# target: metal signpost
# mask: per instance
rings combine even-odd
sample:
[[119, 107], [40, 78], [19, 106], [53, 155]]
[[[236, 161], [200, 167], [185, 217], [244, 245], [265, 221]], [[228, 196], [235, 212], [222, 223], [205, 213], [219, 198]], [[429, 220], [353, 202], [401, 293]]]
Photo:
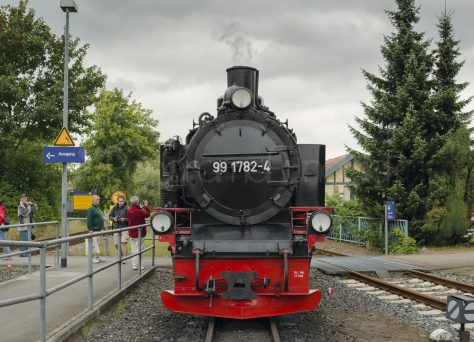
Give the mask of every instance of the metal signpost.
[[395, 202], [393, 201], [386, 201], [385, 204], [385, 254], [388, 255], [388, 249], [389, 251], [388, 244], [388, 235], [389, 231], [388, 226], [388, 221], [392, 221], [395, 220]]
[[[74, 0], [60, 0], [60, 8], [66, 13], [65, 40], [64, 70], [64, 91], [63, 114], [63, 126], [67, 131], [68, 125], [68, 87], [69, 41], [69, 12], [77, 12], [77, 6]], [[62, 172], [62, 191], [61, 216], [62, 238], [68, 237], [67, 216], [67, 163], [63, 161]], [[61, 267], [67, 267], [67, 252], [68, 246], [66, 242], [61, 245]]]

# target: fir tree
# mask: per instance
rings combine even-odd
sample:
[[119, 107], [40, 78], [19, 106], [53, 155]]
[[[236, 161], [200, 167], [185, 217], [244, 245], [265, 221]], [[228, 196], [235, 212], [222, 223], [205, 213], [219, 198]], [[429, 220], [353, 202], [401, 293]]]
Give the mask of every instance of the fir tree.
[[436, 119], [433, 124], [437, 133], [432, 142], [431, 147], [432, 160], [430, 164], [430, 191], [429, 202], [431, 207], [427, 214], [424, 229], [428, 242], [435, 244], [446, 244], [460, 241], [465, 233], [468, 225], [467, 218], [472, 205], [472, 176], [473, 164], [469, 133], [467, 127], [472, 115], [472, 111], [463, 112], [464, 107], [471, 101], [472, 97], [462, 100], [460, 94], [467, 86], [469, 82], [457, 83], [457, 76], [464, 63], [456, 61], [460, 55], [459, 46], [460, 42], [454, 39], [454, 30], [452, 24], [452, 14], [445, 11], [439, 19], [438, 25], [439, 39], [434, 50], [435, 64], [433, 75], [433, 96]]
[[394, 33], [384, 37], [384, 44], [380, 49], [386, 64], [379, 68], [380, 77], [364, 70], [363, 73], [368, 82], [368, 89], [372, 97], [370, 104], [362, 103], [365, 117], [355, 117], [361, 129], [350, 128], [354, 136], [364, 152], [350, 151], [363, 166], [363, 171], [349, 170], [348, 175], [354, 181], [356, 193], [367, 211], [372, 215], [381, 216], [384, 201], [388, 199], [397, 201], [397, 211], [399, 216], [410, 220], [410, 231], [419, 239], [422, 221], [426, 212], [426, 200], [428, 189], [428, 178], [429, 144], [433, 133], [430, 126], [434, 117], [433, 104], [430, 94], [432, 87], [430, 76], [434, 60], [428, 49], [430, 43], [424, 39], [424, 34], [415, 31], [414, 26], [418, 21], [419, 8], [415, 6], [414, 0], [396, 0], [397, 9], [387, 13], [395, 29]]
[[460, 41], [454, 39], [454, 31], [452, 23], [452, 14], [445, 11], [439, 19], [438, 25], [439, 39], [437, 47], [434, 51], [435, 62], [434, 77], [434, 84], [435, 114], [437, 118], [436, 124], [439, 125], [437, 130], [440, 135], [445, 135], [450, 131], [454, 131], [464, 124], [465, 126], [470, 120], [474, 111], [463, 112], [464, 107], [471, 102], [472, 96], [464, 100], [460, 100], [460, 93], [468, 86], [469, 82], [457, 83], [456, 78], [465, 61], [459, 62], [456, 60], [461, 54], [459, 50]]

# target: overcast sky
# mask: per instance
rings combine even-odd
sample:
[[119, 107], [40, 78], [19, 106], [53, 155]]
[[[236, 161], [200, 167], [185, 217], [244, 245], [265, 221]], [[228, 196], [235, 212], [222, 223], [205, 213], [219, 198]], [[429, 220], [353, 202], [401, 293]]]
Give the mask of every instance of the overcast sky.
[[[76, 0], [80, 12], [71, 15], [70, 33], [90, 45], [86, 63], [98, 65], [108, 76], [107, 86], [123, 88], [145, 107], [153, 110], [153, 116], [158, 119], [162, 141], [177, 134], [183, 137], [202, 111], [215, 112], [216, 98], [224, 93], [226, 86], [226, 68], [236, 65], [249, 65], [260, 70], [259, 94], [283, 122], [288, 117], [290, 126], [297, 134], [299, 143], [319, 143], [327, 145], [327, 157], [334, 157], [345, 153], [345, 145], [353, 147], [357, 146], [348, 128], [362, 112], [360, 102], [370, 99], [360, 69], [377, 72], [378, 65], [383, 64], [380, 53], [384, 34], [389, 34], [393, 29], [384, 10], [396, 7], [393, 0], [322, 1], [312, 0], [287, 1], [283, 0], [219, 1], [173, 0], [167, 1], [145, 0]], [[447, 0], [447, 7], [454, 12], [453, 19], [457, 39], [461, 39], [461, 53], [465, 63], [458, 80], [472, 82], [464, 93], [465, 97], [474, 94], [474, 39], [472, 21], [474, 14], [474, 0]], [[418, 30], [426, 33], [426, 37], [437, 39], [436, 19], [444, 10], [445, 0], [416, 0], [421, 7]], [[59, 7], [59, 0], [30, 0], [29, 4], [58, 35], [64, 30], [65, 16]], [[18, 0], [0, 0], [0, 4], [17, 4]]]

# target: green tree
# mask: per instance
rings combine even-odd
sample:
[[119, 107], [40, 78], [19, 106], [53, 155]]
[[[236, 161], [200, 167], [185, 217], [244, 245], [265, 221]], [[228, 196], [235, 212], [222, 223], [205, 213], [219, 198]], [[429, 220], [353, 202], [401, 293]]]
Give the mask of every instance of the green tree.
[[365, 117], [356, 117], [356, 121], [362, 129], [349, 128], [364, 152], [349, 150], [363, 166], [363, 171], [348, 170], [348, 175], [355, 183], [354, 189], [364, 208], [370, 216], [379, 217], [383, 215], [383, 204], [385, 200], [396, 200], [398, 216], [411, 220], [410, 230], [416, 237], [420, 238], [421, 227], [426, 211], [425, 199], [428, 191], [428, 171], [427, 166], [429, 145], [434, 134], [430, 126], [434, 118], [433, 104], [430, 97], [432, 85], [430, 81], [433, 59], [428, 49], [430, 43], [424, 39], [424, 34], [415, 31], [414, 26], [418, 21], [419, 8], [415, 6], [414, 0], [396, 0], [397, 7], [396, 11], [386, 11], [395, 29], [389, 36], [385, 36], [381, 52], [386, 64], [379, 68], [380, 77], [364, 70], [363, 73], [368, 82], [368, 89], [372, 97], [371, 103], [362, 103]]
[[139, 163], [136, 170], [133, 175], [132, 179], [132, 183], [130, 187], [131, 194], [139, 196], [140, 198], [148, 200], [151, 206], [156, 207], [160, 206], [160, 166], [159, 157], [157, 154], [153, 160]]
[[[36, 219], [50, 219], [58, 215], [60, 199], [60, 171], [58, 165], [44, 165], [41, 158], [43, 146], [50, 145], [62, 126], [64, 37], [56, 36], [42, 18], [37, 18], [34, 10], [28, 8], [28, 2], [21, 0], [17, 6], [0, 6], [0, 194], [4, 197], [10, 216], [15, 217], [20, 192], [27, 192], [30, 198], [39, 203], [39, 211]], [[90, 118], [83, 109], [92, 104], [99, 89], [105, 84], [105, 76], [96, 66], [84, 67], [84, 61], [88, 46], [82, 45], [77, 38], [71, 40], [69, 53], [71, 57], [70, 70], [70, 97], [69, 102], [71, 131], [80, 132], [89, 122]]]
[[[151, 117], [152, 110], [143, 108], [141, 104], [131, 99], [131, 95], [125, 96], [122, 90], [115, 89], [110, 91], [106, 90], [101, 91], [94, 110], [91, 114], [93, 118], [93, 124], [87, 131], [88, 136], [84, 144], [87, 154], [91, 157], [78, 170], [75, 176], [75, 187], [79, 190], [90, 191], [108, 199], [115, 190], [123, 190], [127, 193], [131, 191], [132, 177], [139, 163], [152, 159], [157, 158], [159, 146], [159, 133], [156, 129], [158, 122]], [[106, 205], [105, 200], [102, 205]]]
[[434, 50], [435, 64], [433, 75], [433, 89], [434, 109], [437, 120], [433, 123], [436, 127], [438, 134], [433, 140], [432, 149], [433, 158], [430, 163], [430, 196], [429, 201], [431, 208], [428, 213], [426, 221], [423, 227], [426, 232], [428, 241], [433, 244], [443, 244], [460, 242], [468, 226], [468, 218], [472, 204], [472, 171], [473, 167], [470, 132], [467, 126], [472, 116], [472, 111], [463, 112], [465, 106], [471, 102], [472, 98], [462, 99], [461, 92], [467, 87], [468, 82], [458, 83], [456, 79], [464, 63], [456, 61], [460, 55], [459, 48], [460, 42], [454, 38], [454, 30], [452, 24], [452, 14], [444, 12], [440, 17], [438, 24], [439, 39]]
[[[27, 9], [27, 1], [20, 1], [18, 6], [6, 6], [0, 8], [0, 123], [0, 145], [17, 149], [23, 142], [41, 139], [51, 141], [62, 126], [64, 37], [55, 36], [42, 18], [36, 18], [34, 9]], [[79, 132], [89, 124], [90, 117], [86, 115], [85, 108], [93, 103], [98, 90], [105, 84], [105, 77], [96, 66], [85, 67], [83, 62], [89, 45], [81, 45], [77, 38], [70, 41], [69, 111], [70, 131]]]
[[461, 54], [459, 50], [460, 41], [454, 39], [454, 29], [452, 23], [452, 14], [446, 12], [439, 17], [438, 28], [439, 40], [434, 51], [435, 62], [433, 87], [434, 91], [436, 122], [432, 124], [438, 125], [437, 130], [441, 136], [457, 129], [463, 125], [467, 125], [472, 117], [473, 111], [469, 111], [463, 112], [463, 109], [472, 101], [472, 96], [466, 99], [461, 99], [461, 93], [469, 84], [468, 82], [458, 83], [456, 79], [460, 70], [464, 64], [464, 61], [458, 63], [457, 59]]
[[430, 195], [428, 199], [431, 204], [431, 208], [426, 215], [426, 220], [423, 226], [425, 237], [428, 243], [441, 245], [461, 242], [468, 228], [468, 205], [466, 201], [470, 187], [471, 180], [469, 176], [469, 170], [472, 170], [471, 159], [472, 153], [470, 147], [470, 132], [463, 124], [461, 127], [455, 131], [447, 134], [444, 145], [433, 157], [433, 164], [439, 165], [432, 173], [430, 177]]

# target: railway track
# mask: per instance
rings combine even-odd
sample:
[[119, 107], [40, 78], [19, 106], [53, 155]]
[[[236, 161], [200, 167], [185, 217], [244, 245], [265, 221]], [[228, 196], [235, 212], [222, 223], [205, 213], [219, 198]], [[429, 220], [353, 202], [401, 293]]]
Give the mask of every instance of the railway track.
[[[69, 244], [70, 246], [79, 244], [84, 243], [84, 239], [82, 239], [78, 240], [69, 242]], [[82, 231], [80, 232], [70, 233], [69, 236], [75, 236], [89, 233], [89, 231]], [[50, 237], [41, 239], [34, 240], [37, 242], [42, 242], [50, 240], [55, 239], [55, 237]], [[53, 250], [57, 248], [56, 246], [50, 246], [52, 247], [48, 247], [47, 250]], [[39, 255], [39, 251], [34, 251], [33, 250], [32, 255]]]
[[[281, 342], [275, 319], [273, 318], [251, 320], [253, 327], [262, 330], [259, 334], [254, 331], [251, 333], [252, 337], [248, 338], [245, 337], [246, 331], [240, 327], [243, 321], [226, 319], [222, 319], [211, 317], [208, 322], [207, 332], [206, 333], [205, 342], [217, 342], [217, 340], [228, 341], [233, 341], [232, 335], [239, 334], [236, 340], [241, 341], [263, 341], [267, 336], [270, 341], [277, 342]], [[246, 324], [250, 321], [246, 320]], [[266, 332], [263, 330], [268, 329]], [[227, 332], [223, 331], [227, 330]]]
[[[407, 279], [396, 279], [393, 281], [384, 280], [354, 271], [346, 268], [350, 278], [354, 279], [360, 282], [371, 286], [397, 295], [426, 305], [445, 312], [446, 304], [445, 296], [455, 290], [465, 293], [474, 294], [474, 286], [472, 285], [437, 276], [427, 273], [414, 270], [403, 272], [411, 278]], [[350, 256], [345, 254], [322, 249], [318, 249], [318, 252], [323, 255], [334, 256]], [[421, 284], [425, 287], [417, 287], [421, 281], [426, 281]], [[419, 279], [420, 281], [414, 280]]]

